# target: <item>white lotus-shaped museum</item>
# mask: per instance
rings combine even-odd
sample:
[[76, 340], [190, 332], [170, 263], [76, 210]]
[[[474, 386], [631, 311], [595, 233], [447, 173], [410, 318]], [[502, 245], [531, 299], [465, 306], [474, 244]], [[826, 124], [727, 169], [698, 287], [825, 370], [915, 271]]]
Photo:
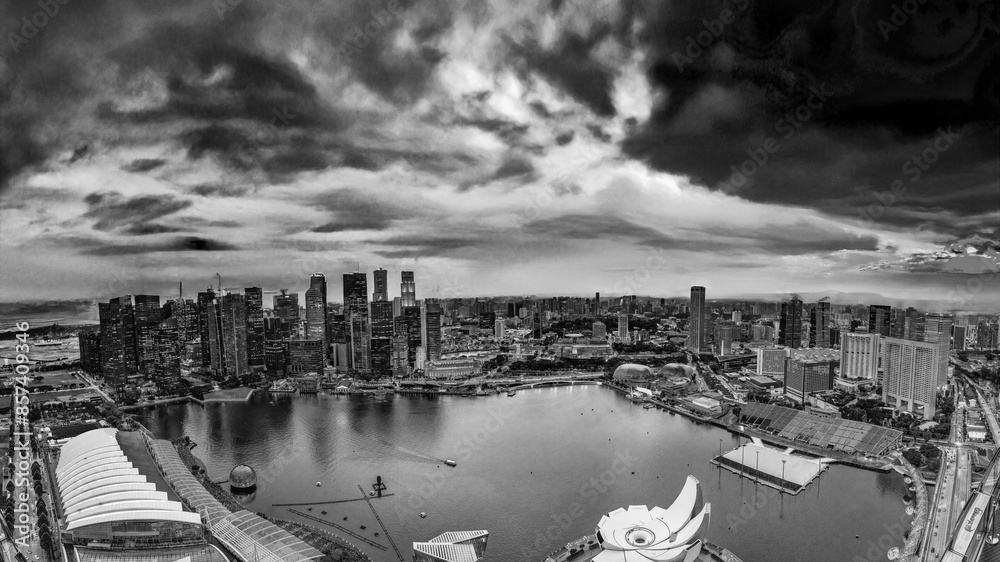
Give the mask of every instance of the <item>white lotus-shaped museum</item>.
[[626, 509], [620, 508], [605, 515], [598, 524], [597, 535], [602, 551], [592, 562], [641, 562], [646, 561], [669, 562], [693, 562], [698, 558], [710, 521], [710, 504], [703, 502], [699, 481], [692, 476], [688, 476], [684, 487], [672, 505], [666, 509], [656, 507], [649, 509], [643, 505], [632, 505]]

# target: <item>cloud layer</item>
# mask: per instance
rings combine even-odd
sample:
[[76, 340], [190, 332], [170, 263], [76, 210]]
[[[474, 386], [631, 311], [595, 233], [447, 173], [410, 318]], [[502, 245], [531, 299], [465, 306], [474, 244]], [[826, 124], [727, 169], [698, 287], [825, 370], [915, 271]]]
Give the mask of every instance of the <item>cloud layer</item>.
[[[41, 25], [36, 2], [17, 0], [0, 6], [0, 21], [13, 22], [0, 73], [0, 254], [4, 291], [13, 298], [76, 298], [109, 291], [109, 274], [125, 292], [165, 291], [178, 280], [206, 280], [218, 270], [242, 284], [300, 288], [313, 270], [325, 270], [332, 279], [352, 268], [416, 269], [432, 296], [493, 293], [607, 293], [680, 294], [691, 284], [708, 284], [717, 294], [836, 286], [933, 298], [955, 283], [956, 269], [870, 266], [918, 261], [968, 233], [996, 234], [999, 215], [997, 16], [977, 3], [928, 3], [898, 24], [890, 2], [814, 4], [779, 8], [753, 2], [556, 1], [542, 4], [450, 0], [316, 3], [306, 2], [68, 2]], [[627, 280], [653, 254], [667, 262], [640, 285]]]

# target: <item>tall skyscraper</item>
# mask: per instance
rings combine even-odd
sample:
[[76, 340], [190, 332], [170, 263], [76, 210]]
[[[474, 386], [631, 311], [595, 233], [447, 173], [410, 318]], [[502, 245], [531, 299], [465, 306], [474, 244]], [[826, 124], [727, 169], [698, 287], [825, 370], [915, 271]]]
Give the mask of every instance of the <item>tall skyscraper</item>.
[[281, 289], [281, 294], [273, 296], [273, 308], [275, 316], [281, 320], [281, 337], [276, 339], [298, 338], [299, 318], [299, 298], [298, 293], [288, 293], [286, 289]]
[[380, 376], [386, 376], [392, 373], [391, 355], [392, 351], [391, 346], [393, 330], [392, 302], [387, 300], [376, 300], [371, 303], [371, 337], [370, 341], [371, 351], [370, 355], [371, 367], [374, 373]]
[[327, 284], [324, 274], [315, 272], [310, 278], [310, 285], [305, 294], [306, 320], [306, 330], [305, 339], [321, 341], [323, 349], [326, 350], [328, 345], [326, 333], [327, 329], [328, 313], [327, 305], [328, 301]]
[[401, 271], [401, 307], [412, 307], [417, 305], [416, 299], [414, 273], [411, 271]]
[[630, 334], [629, 325], [629, 315], [623, 312], [618, 314], [618, 319], [617, 338], [623, 343], [629, 343]]
[[151, 377], [155, 353], [155, 345], [153, 339], [153, 331], [163, 318], [163, 314], [160, 304], [160, 299], [158, 295], [135, 295], [134, 301], [136, 359], [139, 370], [145, 374]]
[[103, 372], [108, 385], [117, 395], [123, 392], [131, 377], [135, 377], [138, 366], [136, 354], [135, 319], [131, 295], [111, 299], [108, 303], [99, 303], [99, 311], [101, 338], [100, 344]]
[[878, 373], [880, 350], [880, 340], [882, 336], [878, 333], [843, 333], [841, 337], [841, 356], [840, 373], [842, 378], [855, 379], [876, 380]]
[[214, 306], [215, 296], [213, 289], [210, 286], [206, 291], [198, 293], [197, 297], [198, 315], [199, 320], [198, 325], [201, 349], [202, 366], [206, 368], [212, 368], [213, 363], [211, 356], [211, 325], [216, 324], [217, 330], [217, 317]]
[[869, 313], [868, 326], [869, 333], [877, 334], [883, 337], [891, 337], [892, 320], [893, 316], [891, 307], [887, 305], [870, 305], [868, 308]]
[[433, 304], [427, 305], [423, 306], [424, 314], [422, 323], [424, 334], [424, 347], [427, 360], [434, 361], [440, 359], [441, 353], [441, 318], [442, 314], [439, 307]]
[[[592, 304], [592, 312], [591, 312], [594, 316], [598, 316], [600, 313], [601, 307], [600, 305], [601, 301], [599, 292], [596, 292], [594, 300]], [[508, 316], [513, 316], [512, 314]]]
[[81, 369], [91, 375], [95, 375], [99, 376], [103, 374], [100, 341], [101, 343], [101, 334], [99, 329], [83, 329], [78, 334], [81, 362]]
[[905, 312], [904, 338], [916, 341], [923, 341], [924, 318], [922, 314], [913, 307], [908, 307]]
[[996, 349], [998, 346], [998, 331], [998, 323], [994, 321], [980, 320], [977, 325], [976, 336], [976, 347], [982, 350]]
[[497, 317], [494, 323], [494, 338], [498, 341], [503, 340], [505, 336], [505, 322], [503, 317]]
[[248, 365], [252, 368], [257, 367], [262, 369], [265, 365], [264, 358], [264, 322], [262, 296], [262, 289], [258, 287], [249, 287], [244, 289], [244, 294], [246, 310], [247, 332], [247, 343]]
[[365, 273], [358, 272], [343, 274], [343, 290], [344, 312], [350, 329], [351, 369], [366, 371], [370, 369], [369, 315], [367, 277]]
[[404, 307], [402, 316], [396, 318], [396, 329], [397, 333], [405, 333], [407, 340], [407, 362], [410, 367], [415, 367], [417, 356], [417, 349], [421, 347], [422, 341], [421, 312], [420, 308], [416, 306]]
[[951, 314], [941, 313], [929, 313], [924, 316], [922, 341], [935, 344], [940, 348], [939, 361], [936, 386], [941, 387], [947, 384], [948, 370], [948, 358], [951, 345], [951, 338], [953, 318]]
[[936, 391], [940, 366], [941, 347], [936, 343], [920, 342], [906, 339], [886, 338], [883, 342], [883, 401], [898, 409], [930, 420], [934, 415], [936, 403]]
[[810, 314], [810, 347], [828, 348], [831, 347], [830, 340], [830, 330], [832, 315], [829, 301], [822, 301], [816, 303], [812, 308]]
[[388, 301], [388, 290], [387, 271], [381, 268], [374, 271], [374, 290], [372, 300], [373, 302]]
[[221, 296], [219, 304], [220, 331], [219, 340], [222, 350], [222, 363], [221, 368], [227, 375], [240, 376], [248, 374], [247, 324], [246, 305], [243, 294], [229, 292]]
[[779, 332], [779, 344], [791, 348], [798, 348], [802, 347], [802, 322], [803, 304], [801, 300], [796, 297], [789, 301], [781, 304]]
[[706, 321], [705, 300], [706, 292], [705, 287], [699, 286], [692, 286], [690, 294], [690, 304], [689, 333], [687, 343], [687, 348], [697, 353], [703, 348], [706, 343], [707, 327]]
[[958, 350], [962, 350], [966, 349], [967, 331], [967, 326], [961, 325], [952, 325], [952, 349]]
[[607, 336], [606, 326], [603, 322], [597, 321], [592, 324], [592, 338], [596, 340], [606, 340]]
[[161, 322], [152, 330], [152, 339], [154, 343], [154, 358], [152, 368], [152, 377], [158, 388], [163, 389], [174, 387], [179, 381], [181, 376], [181, 360], [183, 344], [179, 324], [176, 318], [171, 317]]

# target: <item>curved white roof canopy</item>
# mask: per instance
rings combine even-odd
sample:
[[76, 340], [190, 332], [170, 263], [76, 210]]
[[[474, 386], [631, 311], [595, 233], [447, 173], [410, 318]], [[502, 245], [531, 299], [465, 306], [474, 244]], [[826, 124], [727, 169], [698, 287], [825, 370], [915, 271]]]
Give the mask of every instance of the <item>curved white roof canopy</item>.
[[165, 492], [157, 490], [155, 484], [148, 481], [128, 459], [116, 439], [117, 429], [105, 428], [90, 431], [75, 437], [62, 446], [56, 477], [65, 515], [65, 530], [70, 531], [95, 524], [125, 521], [166, 521], [202, 524], [199, 514], [184, 510], [180, 502], [168, 500]]
[[632, 505], [626, 509], [620, 508], [602, 517], [597, 530], [603, 552], [594, 558], [592, 562], [637, 562], [646, 561], [669, 562], [690, 562], [696, 559], [701, 551], [701, 545], [709, 525], [711, 505], [703, 502], [698, 480], [689, 475], [684, 487], [674, 502], [666, 509], [656, 507], [649, 509], [643, 505]]

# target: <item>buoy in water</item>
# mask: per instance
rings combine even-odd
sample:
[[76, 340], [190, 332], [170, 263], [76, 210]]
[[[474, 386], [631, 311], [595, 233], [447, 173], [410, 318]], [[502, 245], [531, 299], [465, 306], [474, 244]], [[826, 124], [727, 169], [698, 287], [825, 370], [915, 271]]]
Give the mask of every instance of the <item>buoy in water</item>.
[[321, 482], [316, 482], [316, 486], [319, 487], [321, 487], [322, 483], [321, 485]]
[[420, 515], [421, 518], [425, 518], [427, 516], [426, 512], [421, 512]]

